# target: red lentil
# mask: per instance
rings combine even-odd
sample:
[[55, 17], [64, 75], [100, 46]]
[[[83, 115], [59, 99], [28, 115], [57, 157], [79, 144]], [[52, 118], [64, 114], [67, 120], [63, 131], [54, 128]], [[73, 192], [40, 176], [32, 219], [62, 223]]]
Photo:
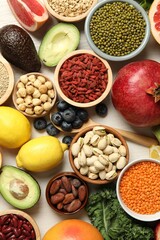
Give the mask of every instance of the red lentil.
[[67, 97], [76, 102], [85, 103], [93, 101], [100, 97], [105, 90], [107, 86], [108, 80], [108, 73], [106, 67], [102, 61], [98, 58], [97, 57], [90, 54], [79, 54], [79, 55], [71, 57], [64, 62], [60, 70], [59, 77], [59, 84], [62, 91]]
[[121, 180], [120, 185], [120, 194], [124, 203], [132, 210], [140, 214], [153, 214], [159, 211], [160, 211], [160, 165], [153, 162], [147, 161], [143, 161], [145, 162], [138, 163], [130, 167], [124, 174]]

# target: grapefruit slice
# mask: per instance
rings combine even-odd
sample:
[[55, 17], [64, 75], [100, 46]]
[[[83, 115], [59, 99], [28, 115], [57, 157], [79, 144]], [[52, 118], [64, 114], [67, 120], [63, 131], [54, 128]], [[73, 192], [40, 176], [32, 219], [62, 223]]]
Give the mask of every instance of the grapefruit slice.
[[151, 28], [151, 32], [155, 40], [160, 44], [160, 0], [154, 0], [150, 7], [148, 15], [149, 17]]
[[18, 22], [27, 30], [31, 32], [33, 32], [40, 28], [47, 20], [49, 16], [48, 17], [48, 13], [43, 3], [39, 0], [7, 0], [11, 10], [13, 13]]

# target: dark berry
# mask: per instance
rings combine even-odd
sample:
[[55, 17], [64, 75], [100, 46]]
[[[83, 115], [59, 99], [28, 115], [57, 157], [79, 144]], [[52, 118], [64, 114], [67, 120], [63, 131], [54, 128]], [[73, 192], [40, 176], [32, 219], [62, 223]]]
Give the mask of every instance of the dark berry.
[[108, 109], [105, 103], [98, 103], [100, 104], [96, 105], [96, 109], [95, 107], [96, 112], [99, 116], [104, 117], [107, 115]]
[[55, 125], [60, 126], [63, 120], [62, 114], [60, 112], [56, 112], [51, 115], [51, 120]]
[[67, 109], [67, 107], [68, 109], [70, 105], [66, 102], [64, 100], [60, 100], [59, 102], [58, 100], [57, 107], [58, 112], [59, 111], [63, 111]]
[[33, 124], [34, 128], [38, 130], [42, 130], [46, 128], [47, 124], [47, 122], [45, 118], [38, 118], [34, 120]]
[[89, 118], [88, 112], [84, 109], [80, 109], [77, 111], [77, 115], [83, 122], [87, 122]]
[[72, 127], [75, 129], [78, 129], [82, 127], [83, 123], [83, 122], [77, 115], [75, 119], [72, 123]]
[[72, 131], [72, 124], [70, 123], [65, 122], [67, 121], [63, 121], [61, 125], [62, 130], [68, 132]]
[[54, 136], [58, 135], [60, 131], [54, 126], [53, 125], [52, 123], [49, 123], [46, 128], [46, 131], [49, 135]]
[[70, 109], [66, 109], [63, 113], [63, 118], [66, 122], [70, 123], [74, 121], [76, 116], [76, 114], [74, 110]]
[[70, 146], [71, 142], [73, 138], [74, 137], [68, 136], [64, 136], [62, 140], [62, 142], [68, 145], [69, 146]]

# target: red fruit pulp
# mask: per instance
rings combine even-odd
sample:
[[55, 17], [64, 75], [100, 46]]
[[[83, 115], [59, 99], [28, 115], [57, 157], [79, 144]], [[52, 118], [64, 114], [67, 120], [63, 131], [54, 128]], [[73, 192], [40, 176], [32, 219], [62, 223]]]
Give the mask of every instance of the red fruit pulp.
[[41, 5], [41, 4], [36, 1], [30, 0], [22, 0], [22, 2], [24, 2], [32, 12], [38, 16], [42, 16], [44, 12], [44, 9]]
[[157, 83], [159, 87], [158, 94], [160, 94], [160, 63], [152, 60], [144, 60], [130, 63], [123, 67], [118, 73], [114, 81], [112, 88], [112, 102], [115, 107], [129, 123], [136, 126], [143, 127], [152, 126], [160, 124], [160, 101], [156, 102], [154, 96], [145, 92], [149, 89], [157, 87], [156, 86]]
[[27, 11], [23, 4], [19, 1], [15, 0], [10, 0], [10, 4], [14, 7], [13, 8], [17, 15], [20, 20], [26, 25], [30, 27], [35, 23], [34, 19], [32, 15], [29, 11]]
[[155, 25], [156, 30], [160, 31], [160, 4], [158, 4], [156, 9], [158, 10], [154, 13], [153, 21], [154, 19]]

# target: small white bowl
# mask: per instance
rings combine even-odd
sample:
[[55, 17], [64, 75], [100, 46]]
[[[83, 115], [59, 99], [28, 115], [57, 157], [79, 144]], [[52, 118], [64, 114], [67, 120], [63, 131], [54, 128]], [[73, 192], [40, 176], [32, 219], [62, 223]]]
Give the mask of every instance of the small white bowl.
[[138, 220], [144, 221], [146, 222], [150, 222], [155, 221], [160, 219], [160, 211], [155, 213], [156, 214], [141, 214], [137, 213], [126, 206], [126, 205], [123, 201], [120, 194], [120, 183], [123, 176], [126, 171], [132, 166], [138, 163], [146, 161], [152, 162], [156, 163], [160, 165], [160, 161], [155, 159], [149, 158], [140, 159], [137, 159], [127, 164], [120, 173], [120, 174], [117, 181], [116, 188], [117, 197], [119, 202], [121, 206], [127, 214], [128, 214], [132, 217]]
[[[85, 34], [88, 42], [92, 50], [101, 57], [107, 60], [116, 61], [122, 61], [130, 59], [136, 56], [144, 49], [148, 42], [150, 37], [150, 24], [148, 16], [146, 12], [136, 1], [130, 0], [105, 0], [101, 1], [92, 8], [87, 17], [85, 21]], [[90, 32], [90, 24], [92, 17], [97, 10], [105, 5], [109, 3], [118, 2], [118, 1], [123, 2], [129, 3], [129, 4], [134, 6], [142, 15], [146, 23], [145, 34], [145, 36], [141, 44], [137, 49], [126, 55], [122, 56], [114, 56], [108, 54], [100, 50], [95, 44], [92, 39]]]

